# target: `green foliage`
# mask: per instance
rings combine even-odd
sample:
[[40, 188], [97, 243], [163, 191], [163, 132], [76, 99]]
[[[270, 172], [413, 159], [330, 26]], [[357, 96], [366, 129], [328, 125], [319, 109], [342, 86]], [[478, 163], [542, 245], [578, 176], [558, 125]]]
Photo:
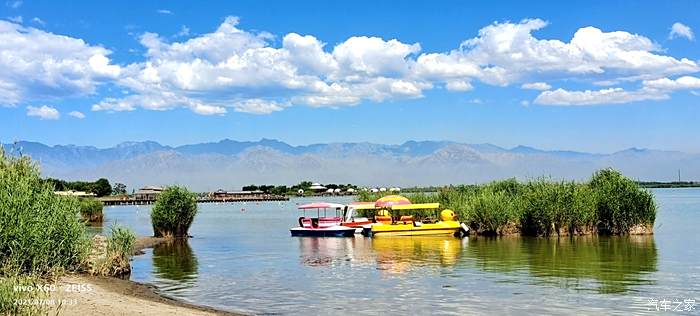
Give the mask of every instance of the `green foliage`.
[[[47, 313], [47, 305], [31, 304], [32, 300], [37, 300], [46, 299], [48, 296], [46, 291], [36, 289], [45, 285], [43, 281], [35, 276], [11, 275], [0, 276], [0, 315], [13, 315], [22, 316], [39, 315]], [[21, 303], [31, 303], [29, 304], [16, 304]]]
[[656, 206], [651, 192], [640, 188], [638, 184], [630, 179], [625, 177], [617, 171], [610, 169], [604, 169], [595, 173], [590, 182], [591, 187], [596, 196], [596, 201], [597, 215], [599, 220], [598, 225], [598, 229], [602, 231], [614, 234], [625, 233], [635, 224], [654, 224], [656, 213]]
[[123, 195], [127, 194], [127, 188], [125, 184], [121, 183], [115, 183], [112, 189], [112, 195]]
[[77, 268], [85, 257], [90, 247], [85, 228], [78, 216], [79, 203], [76, 199], [56, 196], [52, 186], [40, 178], [38, 167], [27, 157], [8, 157], [0, 148], [0, 211], [0, 264], [4, 269], [1, 274], [9, 273], [46, 275], [57, 270]]
[[107, 248], [108, 253], [116, 254], [127, 260], [131, 257], [133, 251], [136, 238], [135, 233], [130, 229], [123, 227], [117, 226], [111, 227], [111, 234], [108, 239], [108, 243]]
[[183, 187], [176, 186], [172, 186], [165, 189], [159, 196], [151, 212], [151, 219], [154, 231], [155, 237], [186, 237], [188, 231], [197, 212], [196, 195]]
[[504, 234], [509, 225], [516, 225], [519, 220], [519, 215], [518, 199], [510, 195], [505, 191], [494, 188], [488, 187], [477, 194], [466, 197], [465, 204], [458, 212], [459, 218], [464, 221], [477, 232], [484, 235], [493, 235]]
[[83, 219], [90, 222], [99, 222], [103, 220], [103, 203], [97, 199], [91, 198], [79, 198], [79, 207], [80, 213]]
[[108, 180], [104, 178], [101, 178], [94, 182], [77, 181], [71, 182], [63, 180], [49, 178], [44, 181], [48, 183], [53, 187], [55, 191], [68, 191], [68, 190], [89, 192], [94, 194], [99, 197], [112, 195], [113, 190]]
[[118, 226], [112, 226], [110, 236], [105, 241], [104, 237], [100, 236], [95, 237], [93, 252], [88, 261], [88, 272], [94, 275], [109, 276], [115, 276], [119, 277], [129, 275], [131, 270], [130, 259], [133, 253], [136, 238], [133, 230]]

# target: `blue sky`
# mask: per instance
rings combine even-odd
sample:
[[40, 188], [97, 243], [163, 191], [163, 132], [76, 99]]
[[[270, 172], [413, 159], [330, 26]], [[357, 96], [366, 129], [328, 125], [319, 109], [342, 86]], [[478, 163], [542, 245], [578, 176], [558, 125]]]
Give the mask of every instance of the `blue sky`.
[[631, 147], [639, 147], [700, 152], [700, 78], [700, 51], [693, 31], [700, 28], [700, 3], [693, 1], [654, 2], [650, 1], [553, 2], [498, 2], [431, 1], [422, 3], [383, 1], [332, 2], [328, 1], [284, 2], [260, 1], [210, 2], [202, 7], [183, 2], [5, 1], [0, 12], [0, 141], [31, 140], [52, 144], [74, 144], [104, 147], [131, 140], [153, 140], [170, 145], [230, 139], [247, 140], [274, 138], [294, 144], [348, 141], [399, 143], [409, 140], [451, 140], [470, 143], [489, 143], [509, 147], [522, 144], [541, 148], [609, 152]]

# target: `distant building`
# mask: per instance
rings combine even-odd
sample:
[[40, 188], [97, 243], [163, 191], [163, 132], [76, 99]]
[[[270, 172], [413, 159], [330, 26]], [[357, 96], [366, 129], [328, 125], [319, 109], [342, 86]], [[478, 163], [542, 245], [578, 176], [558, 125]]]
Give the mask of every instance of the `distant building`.
[[313, 183], [309, 189], [318, 192], [322, 192], [327, 190], [327, 188], [319, 183]]
[[62, 196], [85, 197], [95, 197], [96, 195], [97, 194], [80, 191], [76, 191], [70, 190], [68, 191], [55, 191], [54, 194]]
[[221, 201], [242, 199], [253, 198], [260, 198], [265, 196], [269, 196], [269, 194], [265, 194], [264, 192], [259, 190], [251, 191], [229, 191], [220, 189], [211, 193], [209, 196], [216, 200], [221, 200]]
[[144, 187], [138, 190], [134, 193], [134, 197], [136, 200], [155, 201], [160, 194], [161, 194], [164, 189], [161, 187], [147, 186], [149, 187]]

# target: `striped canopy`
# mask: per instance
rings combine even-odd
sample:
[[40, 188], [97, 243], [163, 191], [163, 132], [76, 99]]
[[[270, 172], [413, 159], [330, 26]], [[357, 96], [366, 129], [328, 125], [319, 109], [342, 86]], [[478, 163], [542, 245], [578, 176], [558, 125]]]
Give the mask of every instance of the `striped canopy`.
[[378, 208], [389, 208], [395, 205], [402, 205], [411, 204], [410, 199], [409, 201], [406, 197], [399, 195], [389, 195], [383, 197], [379, 199], [375, 202], [375, 207]]

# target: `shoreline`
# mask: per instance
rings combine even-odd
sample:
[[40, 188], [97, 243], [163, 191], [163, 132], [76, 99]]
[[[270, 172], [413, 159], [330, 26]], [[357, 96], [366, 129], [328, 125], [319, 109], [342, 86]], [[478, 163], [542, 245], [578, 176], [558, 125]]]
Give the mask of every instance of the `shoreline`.
[[[93, 276], [82, 273], [78, 274], [68, 274], [60, 277], [56, 284], [56, 291], [51, 293], [50, 299], [63, 302], [51, 308], [51, 314], [62, 315], [87, 315], [91, 314], [110, 315], [161, 315], [165, 316], [178, 315], [200, 315], [204, 316], [214, 315], [239, 316], [244, 314], [224, 311], [211, 307], [193, 304], [159, 294], [154, 286], [133, 281], [114, 277]], [[147, 237], [138, 237], [134, 246], [134, 255], [144, 254], [143, 250], [167, 241], [167, 238]]]

